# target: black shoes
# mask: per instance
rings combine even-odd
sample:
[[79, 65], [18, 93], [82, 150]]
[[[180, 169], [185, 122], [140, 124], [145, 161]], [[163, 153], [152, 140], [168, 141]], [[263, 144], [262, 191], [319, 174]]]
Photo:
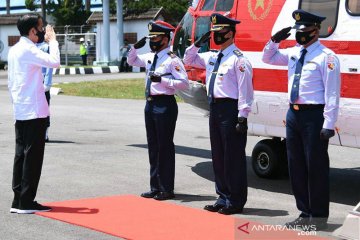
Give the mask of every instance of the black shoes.
[[288, 222], [284, 225], [289, 229], [294, 230], [313, 231], [318, 231], [327, 229], [328, 225], [327, 223], [327, 219], [319, 218], [320, 219], [305, 217], [307, 218], [302, 217], [298, 217], [298, 218], [291, 222]]
[[154, 196], [155, 201], [156, 200], [160, 200], [159, 201], [171, 199], [175, 198], [175, 196], [173, 192], [160, 192]]
[[50, 207], [44, 206], [40, 204], [35, 201], [33, 202], [27, 206], [20, 206], [20, 207], [17, 212], [19, 214], [31, 214], [37, 212], [45, 212], [53, 210]]
[[244, 208], [240, 207], [228, 206], [229, 207], [224, 207], [219, 210], [218, 213], [226, 215], [230, 215], [235, 214], [242, 213], [243, 209]]
[[244, 208], [239, 207], [229, 206], [227, 207], [223, 205], [217, 204], [216, 203], [212, 205], [207, 205], [203, 208], [206, 210], [212, 212], [217, 212], [221, 214], [228, 215], [240, 213], [242, 213], [243, 209]]
[[152, 191], [142, 193], [141, 196], [141, 197], [148, 198], [154, 198], [159, 192], [160, 191], [150, 190]]
[[223, 209], [224, 205], [216, 204], [212, 204], [214, 205], [207, 205], [203, 208], [206, 210], [212, 212], [218, 212], [222, 207]]
[[166, 200], [175, 198], [175, 196], [173, 192], [165, 192], [150, 190], [152, 191], [146, 192], [141, 194], [141, 197], [148, 198], [152, 198], [156, 200]]

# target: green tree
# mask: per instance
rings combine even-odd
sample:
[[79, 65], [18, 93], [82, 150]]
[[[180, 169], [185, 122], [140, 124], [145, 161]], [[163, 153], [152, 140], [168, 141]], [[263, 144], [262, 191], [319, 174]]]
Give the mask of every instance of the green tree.
[[81, 25], [85, 24], [87, 20], [91, 13], [91, 12], [86, 10], [84, 4], [82, 0], [57, 0], [56, 2], [53, 0], [49, 0], [47, 4], [47, 9], [49, 14], [53, 16], [55, 18], [56, 24], [57, 26], [74, 25]]
[[137, 15], [141, 13], [145, 12], [151, 8], [164, 7], [164, 16], [165, 20], [173, 24], [177, 24], [182, 18], [190, 4], [190, 0], [141, 0], [137, 1], [129, 0], [124, 0], [124, 11], [125, 9], [124, 16], [131, 15]]

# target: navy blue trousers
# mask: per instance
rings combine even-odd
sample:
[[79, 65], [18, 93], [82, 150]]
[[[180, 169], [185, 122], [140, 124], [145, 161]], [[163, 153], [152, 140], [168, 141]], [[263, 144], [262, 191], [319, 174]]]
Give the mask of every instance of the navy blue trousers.
[[247, 180], [246, 161], [245, 146], [246, 148], [247, 135], [236, 132], [236, 127], [238, 115], [238, 104], [236, 100], [234, 101], [230, 101], [210, 104], [210, 114], [209, 123], [212, 154], [212, 161], [215, 178], [216, 192], [219, 196], [219, 197], [216, 203], [227, 206], [244, 207], [247, 200]]
[[328, 218], [329, 214], [329, 169], [328, 140], [320, 140], [320, 133], [324, 120], [323, 113], [323, 109], [317, 109], [297, 111], [290, 108], [287, 113], [286, 126], [286, 137], [287, 153], [289, 165], [290, 178], [294, 195], [296, 200], [297, 207], [301, 212], [300, 216], [307, 217]]
[[145, 121], [147, 137], [150, 168], [150, 184], [151, 190], [158, 191], [164, 191], [169, 192], [174, 190], [175, 166], [175, 148], [173, 140], [178, 112], [178, 107], [174, 96], [168, 96], [164, 97], [156, 98], [154, 100], [146, 102], [145, 111]]

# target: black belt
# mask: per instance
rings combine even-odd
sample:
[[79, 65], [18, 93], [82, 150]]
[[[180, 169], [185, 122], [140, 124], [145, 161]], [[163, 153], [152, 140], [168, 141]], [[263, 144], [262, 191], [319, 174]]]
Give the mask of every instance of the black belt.
[[289, 104], [291, 109], [298, 111], [307, 110], [320, 109], [324, 109], [325, 104]]
[[217, 103], [232, 102], [237, 102], [238, 100], [239, 99], [225, 98], [213, 98], [212, 103]]
[[145, 99], [148, 101], [153, 101], [158, 100], [169, 99], [174, 98], [174, 95], [151, 95]]

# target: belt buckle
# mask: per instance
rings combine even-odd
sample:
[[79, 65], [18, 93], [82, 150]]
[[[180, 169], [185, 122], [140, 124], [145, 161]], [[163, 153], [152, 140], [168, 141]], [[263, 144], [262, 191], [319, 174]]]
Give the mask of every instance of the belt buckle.
[[293, 108], [294, 110], [298, 111], [299, 109], [299, 105], [295, 104], [294, 103]]
[[154, 99], [151, 97], [147, 97], [147, 101], [152, 101]]

